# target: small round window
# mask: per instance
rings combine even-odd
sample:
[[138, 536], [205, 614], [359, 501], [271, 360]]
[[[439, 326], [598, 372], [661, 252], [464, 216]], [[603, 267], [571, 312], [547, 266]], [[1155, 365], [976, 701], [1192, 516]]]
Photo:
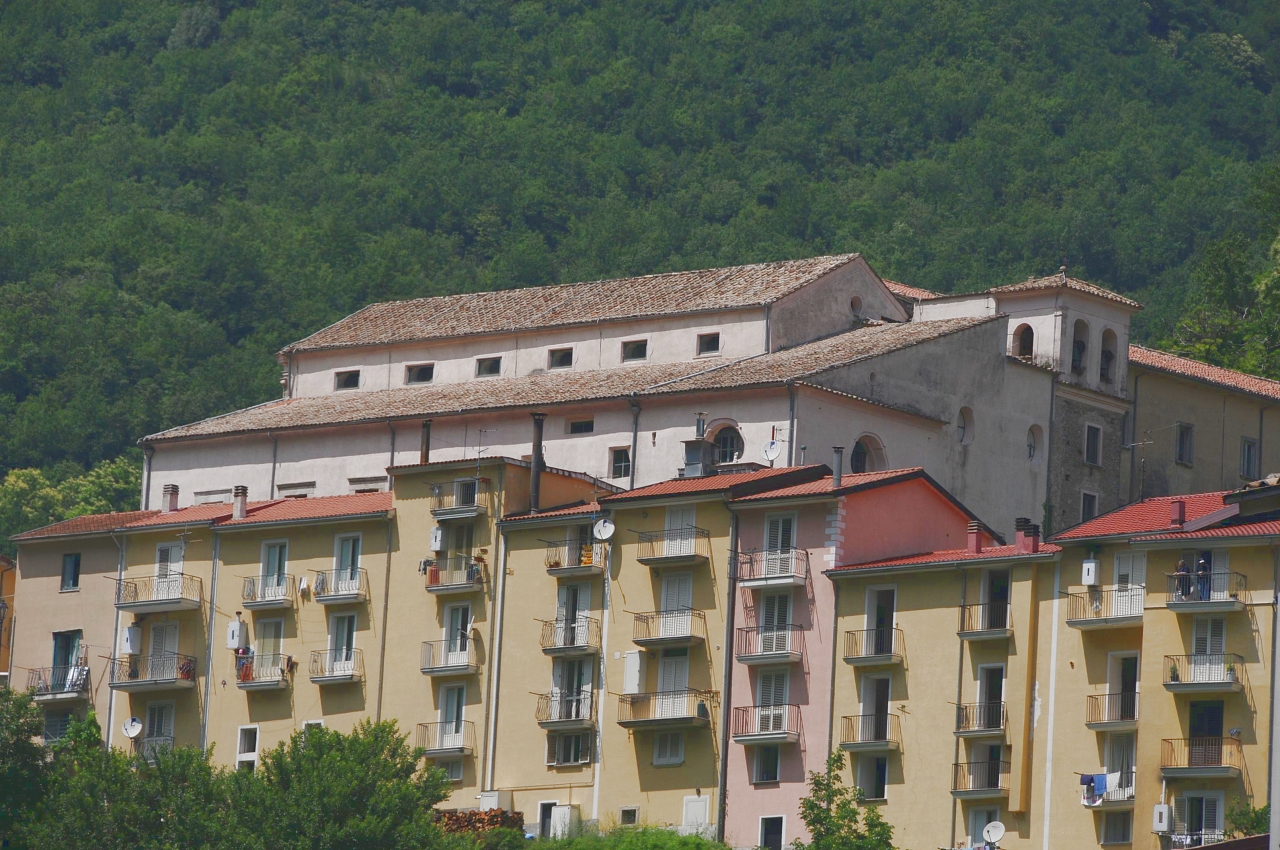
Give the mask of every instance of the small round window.
[[973, 413], [969, 407], [962, 407], [959, 412], [956, 422], [957, 438], [962, 445], [968, 445], [972, 443], [975, 435], [975, 429]]

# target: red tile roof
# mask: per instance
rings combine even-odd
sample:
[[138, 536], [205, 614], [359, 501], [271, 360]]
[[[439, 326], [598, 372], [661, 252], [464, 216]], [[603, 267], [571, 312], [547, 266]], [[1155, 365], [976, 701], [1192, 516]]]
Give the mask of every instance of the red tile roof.
[[387, 513], [392, 507], [392, 494], [388, 492], [372, 493], [298, 499], [283, 499], [251, 506], [245, 519], [229, 519], [217, 522], [219, 528], [271, 523], [301, 522], [343, 517], [374, 516]]
[[882, 279], [887, 288], [895, 295], [899, 297], [917, 301], [924, 300], [928, 300], [940, 297], [940, 294], [924, 289], [904, 284], [899, 282], [886, 279]]
[[982, 294], [1014, 294], [1024, 292], [1049, 291], [1064, 289], [1098, 297], [1136, 309], [1143, 309], [1141, 304], [1102, 287], [1082, 280], [1068, 277], [1063, 273], [1031, 279], [1017, 283], [988, 289]]
[[1080, 540], [1105, 537], [1135, 535], [1169, 529], [1170, 503], [1176, 500], [1185, 501], [1185, 523], [1224, 508], [1224, 499], [1231, 491], [1216, 492], [1176, 496], [1153, 497], [1117, 509], [1053, 535], [1050, 539], [1055, 541]]
[[108, 533], [129, 523], [155, 515], [159, 511], [128, 511], [86, 515], [73, 518], [11, 536], [10, 541], [22, 542], [50, 538]]
[[1192, 379], [1274, 400], [1280, 400], [1280, 382], [1216, 366], [1165, 352], [1134, 345], [1129, 345], [1129, 362], [1145, 368]]
[[[211, 524], [221, 518], [231, 516], [232, 505], [228, 503], [212, 503], [190, 506], [169, 512], [150, 512], [149, 516], [117, 526], [129, 530], [153, 527], [161, 527], [173, 525], [202, 524]], [[252, 503], [259, 506], [264, 503]]]
[[551, 518], [595, 515], [601, 512], [602, 508], [599, 502], [589, 502], [555, 507], [540, 511], [536, 514], [526, 513], [508, 515], [502, 520], [506, 522]]
[[1133, 539], [1143, 541], [1170, 540], [1188, 540], [1251, 537], [1280, 536], [1280, 520], [1269, 520], [1250, 523], [1242, 523], [1227, 525], [1220, 525], [1189, 532], [1171, 532], [1164, 534], [1143, 535]]
[[922, 467], [909, 468], [857, 474], [843, 474], [840, 488], [833, 487], [833, 476], [829, 475], [819, 479], [750, 494], [736, 498], [734, 502], [742, 502], [841, 494], [851, 492], [869, 485], [922, 477], [926, 477]]
[[800, 467], [785, 467], [702, 477], [673, 479], [606, 497], [601, 502], [611, 505], [619, 502], [675, 496], [711, 494], [748, 488], [754, 492], [774, 481], [784, 486], [806, 480], [812, 480], [831, 472], [828, 466], [819, 464]]
[[1004, 559], [1016, 560], [1023, 559], [1039, 559], [1062, 551], [1062, 547], [1048, 543], [1042, 543], [1037, 553], [1020, 553], [1014, 545], [986, 547], [976, 554], [964, 549], [944, 550], [839, 566], [833, 568], [827, 572], [839, 572], [952, 563]]

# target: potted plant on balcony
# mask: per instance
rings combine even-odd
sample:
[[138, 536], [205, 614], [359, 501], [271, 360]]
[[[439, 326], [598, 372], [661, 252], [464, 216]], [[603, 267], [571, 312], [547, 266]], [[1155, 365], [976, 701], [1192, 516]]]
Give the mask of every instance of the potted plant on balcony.
[[180, 679], [187, 680], [192, 680], [194, 677], [194, 661], [190, 659], [185, 659], [178, 665], [178, 673]]
[[1180, 682], [1180, 673], [1177, 663], [1170, 664], [1169, 673], [1169, 681], [1172, 683], [1176, 683]]
[[1236, 669], [1234, 663], [1227, 663], [1225, 670], [1226, 680], [1230, 682], [1236, 682]]

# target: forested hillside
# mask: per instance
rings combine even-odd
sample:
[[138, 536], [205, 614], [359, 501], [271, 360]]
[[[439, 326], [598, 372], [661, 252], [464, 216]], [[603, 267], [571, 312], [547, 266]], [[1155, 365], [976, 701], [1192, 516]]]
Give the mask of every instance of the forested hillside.
[[275, 349], [373, 300], [859, 250], [885, 275], [940, 291], [1006, 283], [1068, 263], [1073, 274], [1131, 293], [1148, 304], [1140, 333], [1227, 362], [1274, 369], [1267, 247], [1277, 231], [1275, 179], [1267, 171], [1277, 154], [1280, 9], [1274, 2], [1190, 0], [862, 0], [858, 2], [625, 0], [586, 2], [262, 0], [1, 0], [0, 14], [0, 470], [36, 466], [54, 486], [127, 449], [143, 433], [271, 397], [279, 391]]

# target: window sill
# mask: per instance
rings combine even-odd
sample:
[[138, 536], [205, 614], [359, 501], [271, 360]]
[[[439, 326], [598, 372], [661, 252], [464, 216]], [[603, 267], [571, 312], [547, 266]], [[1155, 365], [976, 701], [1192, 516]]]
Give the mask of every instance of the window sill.
[[780, 780], [753, 780], [751, 784], [752, 784], [754, 788], [779, 787], [781, 784]]
[[81, 589], [77, 586], [78, 587], [66, 588], [60, 588], [59, 593], [78, 593]]
[[1093, 462], [1087, 460], [1083, 461], [1084, 465], [1090, 467], [1098, 469], [1102, 469], [1103, 465], [1099, 462]]
[[699, 354], [695, 354], [695, 359], [704, 359], [720, 357], [722, 356], [722, 352], [716, 351], [718, 352], [711, 352]]
[[1194, 468], [1194, 463], [1192, 462], [1181, 460], [1175, 460], [1176, 465], [1181, 466], [1187, 468]]
[[678, 762], [652, 762], [651, 765], [656, 768], [677, 768], [683, 766], [684, 762], [683, 760]]

